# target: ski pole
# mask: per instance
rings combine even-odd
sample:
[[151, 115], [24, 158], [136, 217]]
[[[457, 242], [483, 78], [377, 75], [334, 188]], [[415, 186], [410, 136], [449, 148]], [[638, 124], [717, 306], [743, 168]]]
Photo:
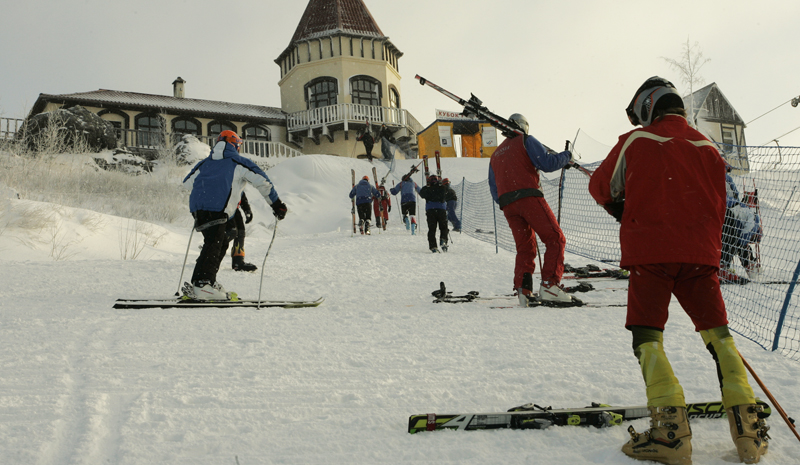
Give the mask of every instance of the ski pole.
[[273, 231], [273, 235], [263, 261], [261, 270], [262, 269], [259, 289], [257, 309], [260, 309], [261, 298], [262, 292], [264, 271], [265, 267], [266, 260], [270, 252], [276, 236], [277, 227], [279, 220], [276, 215], [275, 222]]
[[786, 413], [759, 377], [751, 366], [739, 352], [739, 355], [743, 363], [748, 370], [764, 392], [768, 398], [784, 420], [789, 428], [791, 429], [798, 441], [800, 441], [800, 435], [794, 426], [793, 421]]
[[179, 280], [179, 284], [178, 289], [176, 293], [176, 296], [180, 297], [180, 293], [182, 285], [182, 280], [185, 269], [185, 266], [188, 258], [188, 254], [191, 244], [193, 233], [195, 229], [195, 225], [194, 222], [190, 233], [189, 242], [187, 245], [187, 248]]

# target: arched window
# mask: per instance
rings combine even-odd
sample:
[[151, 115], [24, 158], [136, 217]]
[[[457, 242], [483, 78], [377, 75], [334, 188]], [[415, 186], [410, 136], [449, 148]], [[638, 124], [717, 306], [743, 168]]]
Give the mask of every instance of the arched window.
[[193, 118], [184, 117], [180, 117], [172, 120], [172, 133], [186, 134], [199, 135], [200, 133], [201, 124], [197, 120]]
[[305, 95], [307, 103], [307, 109], [318, 108], [337, 104], [338, 87], [336, 79], [331, 77], [319, 77], [308, 82], [305, 86]]
[[136, 145], [142, 147], [162, 147], [164, 144], [164, 120], [158, 114], [140, 114], [135, 118], [136, 140]]
[[401, 108], [400, 103], [400, 99], [399, 94], [396, 88], [392, 87], [389, 90], [389, 107], [394, 108]]
[[244, 143], [243, 153], [264, 157], [269, 157], [269, 145], [265, 143], [271, 140], [271, 135], [269, 129], [260, 125], [248, 125], [244, 127], [242, 136]]
[[226, 130], [230, 130], [235, 132], [238, 130], [234, 124], [227, 121], [220, 121], [216, 120], [209, 123], [207, 133], [209, 137], [209, 143], [212, 147], [216, 144], [216, 140], [220, 133]]
[[361, 104], [375, 106], [380, 106], [381, 96], [381, 86], [378, 80], [369, 76], [361, 75], [350, 79], [352, 102], [356, 104]]

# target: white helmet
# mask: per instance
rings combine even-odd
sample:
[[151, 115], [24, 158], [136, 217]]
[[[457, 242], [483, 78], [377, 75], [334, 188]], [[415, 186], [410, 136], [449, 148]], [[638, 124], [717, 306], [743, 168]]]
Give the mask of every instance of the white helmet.
[[509, 116], [509, 121], [513, 123], [526, 134], [528, 134], [529, 124], [526, 118], [522, 114], [516, 113]]
[[666, 79], [655, 76], [645, 81], [636, 92], [626, 110], [629, 120], [634, 126], [639, 125], [646, 127], [653, 122], [653, 116], [657, 106], [659, 109], [674, 108], [684, 108], [683, 100], [675, 89], [674, 85]]

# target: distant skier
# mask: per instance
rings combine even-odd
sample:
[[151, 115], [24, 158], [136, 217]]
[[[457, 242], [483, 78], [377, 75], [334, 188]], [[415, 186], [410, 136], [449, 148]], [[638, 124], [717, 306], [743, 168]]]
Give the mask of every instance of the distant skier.
[[364, 176], [350, 191], [349, 196], [351, 199], [355, 197], [357, 210], [359, 218], [359, 229], [362, 234], [370, 235], [371, 208], [373, 199], [379, 199], [379, 194], [376, 188], [371, 184], [368, 176]]
[[393, 147], [396, 141], [390, 129], [384, 124], [382, 124], [379, 134], [379, 138], [381, 139], [381, 152], [384, 160], [390, 161], [393, 157]]
[[371, 163], [373, 159], [372, 150], [374, 146], [374, 139], [372, 135], [369, 123], [368, 122], [366, 129], [355, 140], [363, 142], [366, 153], [366, 157]]
[[415, 216], [416, 212], [416, 196], [420, 191], [419, 186], [412, 180], [410, 175], [406, 174], [402, 179], [400, 183], [390, 189], [390, 194], [395, 195], [401, 192], [401, 211], [406, 229], [411, 231], [411, 235], [415, 235], [417, 224]]
[[448, 247], [448, 228], [446, 206], [447, 187], [443, 186], [440, 179], [435, 175], [429, 175], [427, 181], [427, 185], [419, 190], [420, 197], [426, 199], [426, 215], [428, 230], [427, 238], [428, 238], [429, 249], [434, 253], [440, 252], [436, 239], [436, 232], [438, 227], [440, 234], [440, 243], [443, 251], [447, 253]]
[[[245, 253], [244, 244], [245, 234], [245, 224], [249, 224], [253, 218], [253, 214], [246, 196], [244, 192], [242, 192], [240, 203], [233, 216], [228, 222], [226, 232], [229, 238], [233, 243], [231, 249], [232, 269], [238, 271], [247, 271], [252, 272], [257, 270], [257, 266], [244, 261]], [[241, 212], [245, 212], [243, 217]]]
[[389, 213], [391, 210], [391, 199], [383, 184], [381, 184], [375, 189], [377, 189], [379, 197], [373, 201], [373, 207], [376, 219], [376, 226], [386, 231], [386, 228], [389, 217]]
[[183, 181], [184, 187], [191, 190], [190, 199], [190, 210], [195, 220], [195, 228], [203, 234], [204, 242], [191, 279], [195, 298], [205, 300], [228, 300], [232, 297], [216, 279], [218, 270], [230, 240], [226, 234], [227, 223], [236, 210], [246, 183], [253, 185], [262, 195], [271, 207], [278, 220], [284, 219], [288, 209], [280, 199], [269, 177], [253, 162], [238, 154], [242, 141], [235, 132], [226, 129], [218, 137], [217, 142], [208, 157], [197, 163]]
[[572, 157], [569, 151], [558, 153], [548, 150], [535, 138], [528, 134], [528, 121], [523, 115], [516, 113], [509, 118], [525, 135], [507, 138], [495, 151], [490, 160], [489, 175], [489, 186], [493, 198], [505, 215], [516, 243], [516, 257], [514, 275], [514, 286], [520, 296], [532, 296], [532, 283], [523, 286], [523, 275], [534, 272], [537, 249], [536, 234], [545, 245], [544, 261], [541, 272], [541, 283], [539, 289], [539, 300], [557, 306], [574, 306], [582, 303], [565, 292], [561, 283], [564, 267], [564, 255], [566, 239], [542, 192], [539, 171], [552, 172], [569, 165]]
[[446, 199], [447, 205], [447, 215], [448, 219], [453, 225], [453, 232], [461, 232], [461, 222], [458, 217], [455, 210], [458, 199], [457, 195], [455, 191], [450, 185], [450, 181], [447, 177], [442, 180], [443, 185], [447, 188], [447, 195]]

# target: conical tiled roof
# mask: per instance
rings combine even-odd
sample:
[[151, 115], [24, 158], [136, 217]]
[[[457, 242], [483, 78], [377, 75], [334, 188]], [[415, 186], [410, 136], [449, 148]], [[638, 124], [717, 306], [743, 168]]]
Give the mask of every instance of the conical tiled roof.
[[385, 37], [362, 0], [310, 0], [298, 26], [291, 40], [290, 47], [299, 41], [327, 36], [336, 33], [342, 33], [381, 38]]

